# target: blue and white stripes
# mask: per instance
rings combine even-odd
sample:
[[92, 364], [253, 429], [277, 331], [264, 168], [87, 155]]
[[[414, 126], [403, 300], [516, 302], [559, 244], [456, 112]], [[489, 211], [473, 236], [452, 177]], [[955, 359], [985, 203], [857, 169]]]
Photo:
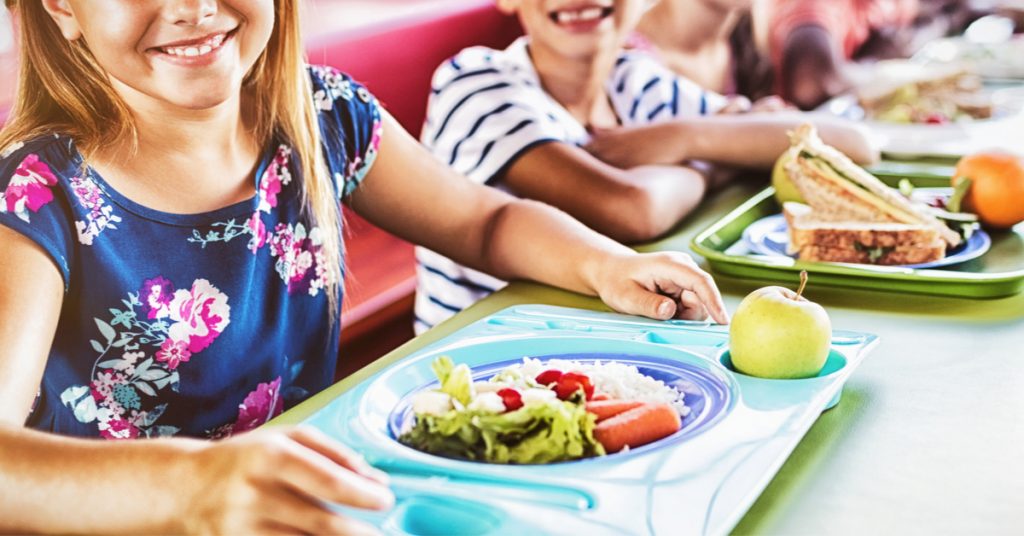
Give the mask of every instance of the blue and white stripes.
[[[442, 64], [434, 74], [426, 119], [421, 140], [437, 158], [471, 180], [501, 188], [501, 174], [517, 157], [540, 143], [557, 142], [584, 145], [590, 139], [587, 130], [565, 108], [545, 93], [529, 56], [526, 38], [521, 38], [502, 51], [479, 47], [468, 48]], [[622, 53], [605, 85], [613, 108], [622, 125], [641, 125], [715, 112], [724, 105], [725, 99], [718, 94], [706, 92], [689, 80], [678, 77], [651, 57], [641, 53]], [[418, 281], [416, 304], [416, 331], [422, 332], [503, 286], [505, 282], [464, 267], [433, 251], [417, 247]]]

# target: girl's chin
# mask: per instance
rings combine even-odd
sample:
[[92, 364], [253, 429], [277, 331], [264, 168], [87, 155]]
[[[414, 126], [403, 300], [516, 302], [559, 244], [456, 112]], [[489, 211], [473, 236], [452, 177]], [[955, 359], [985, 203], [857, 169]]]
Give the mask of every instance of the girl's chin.
[[222, 90], [214, 92], [202, 93], [167, 95], [160, 99], [176, 107], [187, 110], [198, 111], [215, 108], [232, 99], [232, 95]]

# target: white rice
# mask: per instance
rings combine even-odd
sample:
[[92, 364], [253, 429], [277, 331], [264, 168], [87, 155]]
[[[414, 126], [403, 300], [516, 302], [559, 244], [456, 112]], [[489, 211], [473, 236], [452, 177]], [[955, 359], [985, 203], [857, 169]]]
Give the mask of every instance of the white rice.
[[684, 418], [691, 411], [684, 403], [684, 394], [660, 381], [640, 373], [636, 367], [613, 361], [588, 363], [580, 363], [575, 361], [559, 360], [542, 361], [538, 359], [525, 357], [522, 364], [509, 367], [505, 370], [516, 370], [525, 377], [534, 378], [543, 371], [553, 369], [565, 372], [582, 373], [589, 377], [595, 388], [595, 393], [602, 393], [613, 399], [654, 403], [670, 403]]

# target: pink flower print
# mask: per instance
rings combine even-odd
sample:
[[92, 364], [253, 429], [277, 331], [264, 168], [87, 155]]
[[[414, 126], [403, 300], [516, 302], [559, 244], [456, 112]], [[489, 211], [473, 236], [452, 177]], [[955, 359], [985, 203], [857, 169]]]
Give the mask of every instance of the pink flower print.
[[228, 298], [204, 278], [194, 282], [191, 290], [178, 289], [169, 307], [170, 317], [174, 322], [168, 330], [169, 339], [179, 342], [187, 342], [189, 352], [195, 354], [207, 348], [223, 331], [230, 321], [230, 308], [227, 302]]
[[56, 184], [57, 180], [48, 165], [40, 161], [37, 154], [29, 154], [19, 165], [4, 192], [0, 194], [0, 212], [12, 212], [25, 222], [29, 222], [29, 211], [36, 212], [43, 206], [53, 200], [51, 187]]
[[248, 394], [239, 408], [238, 418], [231, 428], [231, 433], [234, 434], [251, 430], [263, 424], [283, 412], [283, 400], [280, 395], [281, 376], [276, 379], [268, 383], [260, 383], [255, 390]]
[[269, 212], [277, 206], [277, 196], [281, 191], [283, 185], [289, 184], [291, 178], [288, 166], [291, 149], [282, 144], [278, 149], [273, 160], [265, 171], [259, 182], [259, 200], [258, 211]]
[[101, 217], [103, 203], [101, 189], [91, 180], [76, 177], [72, 179], [72, 190], [76, 197], [84, 207], [90, 210], [90, 218], [95, 219]]
[[85, 216], [85, 220], [79, 220], [75, 222], [79, 240], [84, 245], [92, 245], [95, 238], [99, 236], [105, 229], [117, 229], [115, 224], [122, 221], [121, 217], [113, 213], [113, 206], [104, 203], [101, 188], [89, 177], [72, 177], [70, 181], [73, 194], [81, 206], [89, 211]]
[[90, 390], [94, 399], [98, 402], [112, 398], [113, 387], [118, 384], [124, 383], [126, 379], [124, 375], [111, 369], [104, 369], [96, 374], [95, 378], [90, 385]]
[[372, 128], [372, 135], [369, 150], [375, 153], [378, 151], [382, 139], [383, 131], [383, 125], [380, 118], [375, 118]]
[[271, 255], [275, 257], [285, 257], [292, 247], [294, 240], [293, 232], [291, 226], [279, 222], [275, 228], [274, 234], [269, 241], [271, 248]]
[[166, 363], [169, 370], [175, 370], [181, 362], [188, 362], [192, 354], [189, 350], [189, 343], [186, 341], [178, 341], [168, 338], [163, 343], [160, 350], [155, 355], [157, 361]]
[[253, 213], [247, 223], [247, 227], [252, 236], [248, 244], [248, 249], [254, 254], [267, 243], [267, 233], [265, 225], [260, 217], [260, 212], [258, 211]]
[[139, 295], [143, 303], [143, 308], [147, 315], [147, 319], [163, 318], [169, 316], [169, 306], [174, 294], [174, 290], [172, 282], [160, 276], [154, 278], [145, 280], [140, 291]]
[[383, 133], [383, 126], [379, 118], [375, 118], [370, 143], [366, 150], [364, 157], [357, 157], [352, 160], [349, 165], [347, 171], [348, 180], [343, 182], [342, 196], [349, 196], [367, 175], [373, 164], [377, 156]]
[[139, 433], [139, 429], [131, 424], [129, 421], [120, 416], [109, 419], [105, 424], [105, 428], [102, 423], [100, 427], [101, 434], [104, 438], [113, 440], [128, 439], [134, 439], [138, 437]]
[[315, 255], [321, 248], [322, 243], [319, 228], [314, 227], [309, 233], [308, 238], [304, 226], [300, 223], [293, 228], [280, 223], [276, 229], [275, 235], [270, 239], [271, 249], [271, 255], [278, 258], [275, 268], [282, 280], [287, 283], [289, 293], [313, 291], [311, 290], [324, 285], [312, 286], [308, 276], [312, 268], [314, 274], [318, 272], [315, 268]]

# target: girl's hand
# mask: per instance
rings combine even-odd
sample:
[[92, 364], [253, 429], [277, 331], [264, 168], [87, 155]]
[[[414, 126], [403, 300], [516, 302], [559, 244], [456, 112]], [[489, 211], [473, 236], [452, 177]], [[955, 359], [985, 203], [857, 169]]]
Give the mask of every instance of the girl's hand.
[[359, 455], [313, 428], [298, 427], [285, 430], [262, 430], [225, 440], [205, 444], [195, 455], [191, 486], [182, 511], [186, 515], [184, 531], [190, 533], [232, 534], [274, 533], [332, 534], [378, 534], [373, 527], [332, 511], [327, 504], [332, 503], [366, 509], [383, 510], [393, 506], [394, 498], [387, 486], [387, 476], [367, 464]]
[[604, 302], [618, 311], [663, 320], [675, 318], [703, 321], [709, 314], [718, 324], [728, 324], [729, 318], [720, 294], [711, 276], [699, 268], [689, 255], [679, 252], [662, 252], [643, 254], [624, 254], [611, 256], [601, 264], [594, 279], [595, 290]]

